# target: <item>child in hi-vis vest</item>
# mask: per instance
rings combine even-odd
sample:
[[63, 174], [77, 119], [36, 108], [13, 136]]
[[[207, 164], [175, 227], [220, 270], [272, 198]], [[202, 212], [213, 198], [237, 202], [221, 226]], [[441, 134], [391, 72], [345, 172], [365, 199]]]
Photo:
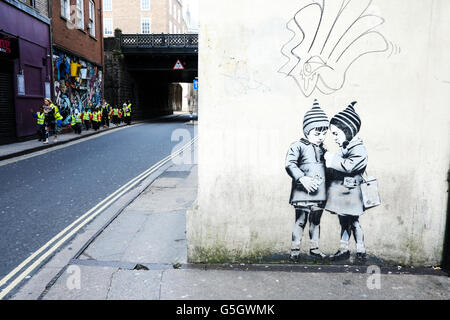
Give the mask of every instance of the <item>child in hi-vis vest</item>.
[[325, 210], [338, 215], [339, 220], [341, 227], [341, 233], [340, 248], [335, 254], [330, 257], [332, 261], [346, 260], [350, 258], [349, 243], [352, 233], [356, 242], [356, 260], [363, 263], [366, 259], [366, 252], [364, 242], [364, 235], [358, 218], [363, 214], [364, 210], [362, 198], [362, 193], [360, 185], [363, 180], [362, 175], [366, 169], [368, 161], [368, 155], [362, 140], [357, 135], [361, 126], [361, 121], [359, 116], [354, 109], [356, 102], [352, 102], [346, 109], [333, 117], [330, 122], [330, 129], [335, 141], [340, 147], [339, 151], [335, 154], [328, 152], [324, 155], [328, 172], [327, 176], [330, 184], [327, 193], [327, 199]]
[[303, 132], [306, 138], [303, 138], [291, 145], [287, 153], [285, 165], [286, 171], [292, 179], [292, 183], [290, 199], [290, 204], [294, 206], [295, 210], [295, 222], [292, 234], [291, 257], [294, 260], [298, 258], [300, 251], [300, 247], [304, 229], [309, 217], [310, 255], [322, 259], [327, 257], [319, 249], [320, 221], [323, 211], [323, 207], [326, 200], [325, 171], [325, 167], [323, 142], [329, 127], [329, 121], [324, 111], [320, 108], [319, 103], [315, 99], [313, 108], [305, 114], [303, 124]]

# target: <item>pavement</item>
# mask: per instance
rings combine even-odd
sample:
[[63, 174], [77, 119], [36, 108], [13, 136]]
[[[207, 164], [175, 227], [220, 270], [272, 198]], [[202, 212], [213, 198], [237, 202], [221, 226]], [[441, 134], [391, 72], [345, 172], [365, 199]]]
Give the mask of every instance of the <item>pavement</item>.
[[149, 176], [136, 187], [124, 195], [81, 230], [60, 250], [44, 263], [37, 272], [23, 281], [22, 286], [8, 299], [15, 300], [303, 300], [450, 300], [450, 279], [444, 271], [427, 268], [412, 268], [385, 266], [380, 267], [352, 265], [322, 265], [282, 262], [243, 264], [190, 264], [187, 258], [186, 215], [196, 204], [198, 182], [197, 177], [198, 164], [196, 160], [197, 141], [190, 148], [192, 162], [181, 164], [170, 161]]

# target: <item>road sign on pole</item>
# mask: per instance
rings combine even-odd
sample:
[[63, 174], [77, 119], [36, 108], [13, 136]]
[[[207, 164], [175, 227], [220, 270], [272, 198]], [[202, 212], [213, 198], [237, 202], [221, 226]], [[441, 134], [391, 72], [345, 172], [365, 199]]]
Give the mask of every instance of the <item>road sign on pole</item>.
[[181, 60], [177, 60], [176, 64], [174, 65], [173, 70], [184, 70], [184, 67], [180, 61]]
[[194, 80], [193, 82], [194, 90], [198, 90], [198, 80]]

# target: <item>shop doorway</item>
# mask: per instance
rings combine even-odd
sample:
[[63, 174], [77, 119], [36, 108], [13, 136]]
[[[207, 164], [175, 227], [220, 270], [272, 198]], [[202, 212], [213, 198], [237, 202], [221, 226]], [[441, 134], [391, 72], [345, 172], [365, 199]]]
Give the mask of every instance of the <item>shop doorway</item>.
[[13, 80], [13, 64], [11, 61], [0, 59], [0, 144], [10, 143], [16, 139], [16, 123], [14, 102], [13, 95], [14, 91]]

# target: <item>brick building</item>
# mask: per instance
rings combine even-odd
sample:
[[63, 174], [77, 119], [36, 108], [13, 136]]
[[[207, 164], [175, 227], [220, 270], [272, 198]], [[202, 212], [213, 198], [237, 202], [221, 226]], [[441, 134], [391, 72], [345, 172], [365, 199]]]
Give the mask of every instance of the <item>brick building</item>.
[[76, 108], [81, 111], [101, 103], [103, 95], [103, 82], [104, 64], [103, 47], [102, 0], [63, 0], [59, 1], [52, 1], [51, 10], [52, 22], [53, 60], [54, 94], [53, 99], [60, 107], [63, 118], [63, 126], [68, 125], [71, 119], [71, 115]]
[[36, 122], [31, 115], [30, 109], [36, 112], [43, 103], [43, 98], [51, 93], [51, 52], [49, 6], [49, 0], [1, 0], [0, 5], [0, 144], [12, 142], [32, 135], [36, 133]]
[[124, 34], [169, 33], [173, 34], [180, 33], [187, 33], [188, 30], [185, 19], [185, 13], [182, 0], [131, 0], [127, 1], [115, 0], [104, 0], [103, 17], [104, 15], [104, 37], [113, 37], [115, 28], [120, 29]]

